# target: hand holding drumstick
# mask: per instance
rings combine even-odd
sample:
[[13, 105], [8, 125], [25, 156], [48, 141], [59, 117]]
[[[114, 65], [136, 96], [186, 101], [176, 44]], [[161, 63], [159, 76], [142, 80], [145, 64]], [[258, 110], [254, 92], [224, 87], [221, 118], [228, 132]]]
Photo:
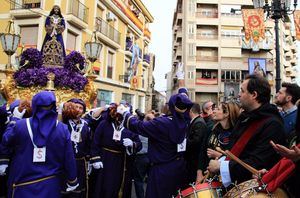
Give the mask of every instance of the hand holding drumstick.
[[238, 163], [249, 171], [253, 174], [259, 176], [260, 174], [260, 172], [256, 169], [244, 162], [237, 157], [229, 151], [228, 150], [224, 151], [221, 148], [217, 147], [216, 150], [227, 156], [231, 159]]

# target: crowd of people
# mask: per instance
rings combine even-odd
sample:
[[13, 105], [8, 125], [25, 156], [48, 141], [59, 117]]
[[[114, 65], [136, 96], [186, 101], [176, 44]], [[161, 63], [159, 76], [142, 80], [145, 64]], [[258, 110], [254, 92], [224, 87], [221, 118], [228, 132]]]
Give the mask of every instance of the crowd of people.
[[[130, 198], [132, 194], [132, 186], [135, 186], [136, 198], [166, 198], [178, 195], [178, 191], [207, 182], [211, 177], [221, 182], [225, 193], [238, 184], [256, 178], [261, 185], [260, 192], [271, 193], [280, 187], [291, 197], [300, 197], [298, 175], [299, 177], [300, 147], [300, 117], [298, 109], [300, 96], [300, 86], [290, 83], [284, 83], [275, 97], [275, 104], [271, 104], [271, 89], [267, 80], [260, 75], [250, 75], [242, 82], [238, 100], [223, 101], [216, 105], [211, 101], [206, 101], [201, 105], [188, 99], [188, 89], [180, 88], [177, 94], [172, 95], [163, 112], [150, 110], [144, 113], [137, 109], [134, 114], [131, 104], [123, 101], [88, 110], [83, 100], [75, 98], [58, 105], [53, 91], [43, 91], [36, 94], [31, 101], [17, 100], [7, 108], [4, 104], [0, 109], [0, 175], [1, 182], [0, 197], [61, 197]], [[226, 155], [228, 150], [240, 160], [259, 172], [255, 175], [236, 159]]]

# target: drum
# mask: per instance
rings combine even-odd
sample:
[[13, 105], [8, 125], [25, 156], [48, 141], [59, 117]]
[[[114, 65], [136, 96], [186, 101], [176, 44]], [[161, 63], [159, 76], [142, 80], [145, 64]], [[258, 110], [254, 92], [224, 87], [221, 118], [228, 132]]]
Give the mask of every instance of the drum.
[[208, 182], [206, 183], [198, 184], [188, 188], [182, 191], [180, 191], [176, 198], [218, 198], [222, 197], [221, 194], [222, 183], [218, 182]]
[[260, 193], [261, 188], [259, 185], [259, 184], [256, 179], [252, 179], [244, 182], [240, 184], [235, 186], [230, 190], [222, 197], [227, 198], [288, 198], [287, 194], [281, 189], [280, 188], [278, 189], [274, 192], [269, 194], [264, 191], [261, 191]]

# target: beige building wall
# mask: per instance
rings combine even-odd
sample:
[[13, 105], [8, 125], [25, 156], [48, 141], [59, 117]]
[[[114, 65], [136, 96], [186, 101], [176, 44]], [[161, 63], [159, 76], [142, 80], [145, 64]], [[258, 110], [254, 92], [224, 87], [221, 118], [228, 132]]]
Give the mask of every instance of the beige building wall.
[[[149, 55], [148, 47], [151, 41], [151, 33], [148, 28], [149, 24], [153, 22], [153, 17], [141, 0], [113, 0], [109, 1], [105, 0], [29, 0], [25, 1], [13, 0], [10, 2], [4, 1], [0, 8], [0, 32], [5, 32], [5, 28], [9, 20], [14, 19], [14, 25], [16, 32], [22, 36], [24, 49], [31, 47], [41, 49], [46, 32], [44, 26], [45, 20], [54, 4], [59, 5], [62, 13], [66, 22], [66, 30], [62, 33], [67, 54], [73, 50], [79, 51], [85, 55], [84, 46], [86, 42], [91, 40], [92, 33], [96, 30], [96, 37], [103, 45], [100, 55], [98, 59], [93, 66], [96, 71], [95, 87], [97, 90], [97, 105], [101, 105], [112, 102], [118, 102], [122, 99], [130, 100], [134, 108], [139, 108], [143, 110], [151, 101], [145, 99], [150, 95], [148, 88], [152, 82], [151, 59], [146, 57]], [[132, 53], [127, 46], [128, 40], [137, 45], [140, 49], [140, 54], [139, 63], [137, 71], [137, 85], [133, 86], [132, 82], [127, 80], [128, 76], [127, 72], [132, 58]], [[7, 62], [7, 55], [1, 51], [0, 54], [0, 68], [4, 69]], [[12, 58], [12, 63], [16, 64], [15, 57], [20, 55], [22, 47], [21, 43], [16, 53]], [[29, 32], [29, 26], [32, 34], [26, 34], [23, 32]], [[1, 74], [0, 76], [3, 81], [5, 77]]]
[[[200, 103], [209, 100], [216, 102], [226, 99], [237, 97], [239, 90], [240, 84], [245, 77], [249, 72], [248, 61], [254, 58], [265, 60], [266, 70], [266, 76], [272, 86], [272, 94], [275, 95], [275, 43], [274, 22], [270, 20], [266, 20], [266, 38], [262, 40], [256, 45], [244, 41], [243, 22], [241, 13], [241, 9], [246, 9], [253, 8], [252, 0], [178, 0], [173, 19], [173, 51], [171, 77], [169, 82], [171, 89], [170, 94], [176, 92], [178, 88], [175, 75], [177, 70], [178, 63], [183, 63], [185, 74], [185, 85], [189, 91], [190, 98]], [[290, 22], [284, 23], [280, 22], [281, 75], [282, 81], [294, 82], [296, 73], [293, 68], [296, 64], [296, 56], [295, 37]], [[229, 93], [234, 94], [234, 96], [229, 95]]]

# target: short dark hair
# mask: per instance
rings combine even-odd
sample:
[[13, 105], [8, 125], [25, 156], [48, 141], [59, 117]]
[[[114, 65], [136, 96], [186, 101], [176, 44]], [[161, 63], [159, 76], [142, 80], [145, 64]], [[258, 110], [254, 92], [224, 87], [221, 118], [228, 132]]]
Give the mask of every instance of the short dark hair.
[[196, 114], [200, 114], [201, 113], [201, 109], [199, 104], [197, 103], [193, 103], [193, 105], [191, 109], [189, 110], [192, 112]]
[[248, 83], [247, 88], [248, 92], [252, 94], [252, 93], [257, 92], [257, 101], [262, 104], [269, 103], [270, 101], [271, 94], [271, 90], [269, 82], [263, 77], [259, 75], [255, 74], [251, 74], [253, 75], [249, 75], [244, 79], [249, 80]]
[[286, 93], [291, 96], [292, 96], [292, 98], [291, 102], [294, 104], [296, 103], [299, 98], [300, 100], [300, 88], [297, 84], [293, 83], [283, 82], [282, 85], [282, 87], [286, 88]]

